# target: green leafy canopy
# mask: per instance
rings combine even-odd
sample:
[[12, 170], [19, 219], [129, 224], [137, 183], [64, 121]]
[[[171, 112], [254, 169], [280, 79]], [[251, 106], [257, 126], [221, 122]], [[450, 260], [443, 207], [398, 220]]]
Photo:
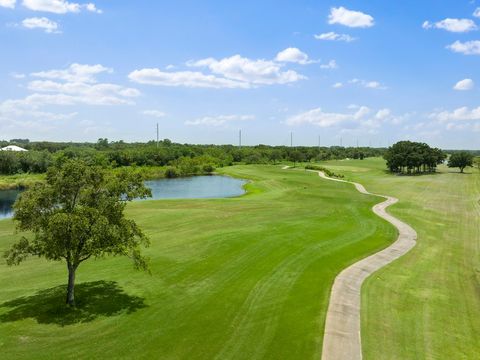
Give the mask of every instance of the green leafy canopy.
[[23, 237], [4, 254], [8, 265], [18, 264], [31, 255], [43, 257], [49, 260], [65, 260], [70, 267], [77, 268], [80, 263], [92, 257], [101, 257], [107, 255], [124, 255], [131, 258], [138, 269], [148, 270], [147, 259], [141, 255], [140, 246], [149, 246], [149, 240], [139, 227], [133, 220], [125, 218], [124, 212], [127, 202], [137, 198], [145, 198], [151, 196], [150, 190], [144, 186], [142, 176], [127, 169], [114, 173], [103, 167], [89, 165], [81, 160], [67, 160], [61, 164], [57, 164], [48, 170], [45, 182], [37, 184], [22, 194], [14, 205], [15, 213], [14, 217], [18, 231], [30, 231], [34, 236]]

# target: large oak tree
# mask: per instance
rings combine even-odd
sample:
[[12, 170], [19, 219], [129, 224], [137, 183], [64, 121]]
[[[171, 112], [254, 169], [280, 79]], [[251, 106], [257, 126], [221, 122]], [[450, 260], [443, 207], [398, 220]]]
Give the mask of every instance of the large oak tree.
[[134, 221], [125, 217], [124, 210], [127, 202], [139, 197], [144, 198], [151, 195], [150, 190], [146, 188], [140, 175], [127, 170], [114, 173], [109, 169], [97, 166], [92, 166], [81, 160], [67, 160], [60, 164], [56, 164], [48, 170], [45, 182], [38, 184], [21, 194], [14, 206], [14, 218], [18, 230], [31, 232], [31, 234], [23, 237], [4, 254], [8, 265], [17, 265], [31, 255], [57, 261], [65, 261], [68, 269], [67, 304], [75, 305], [74, 290], [76, 271], [80, 264], [88, 259], [102, 257], [106, 255], [125, 255], [132, 259], [136, 268], [147, 270], [147, 262], [140, 252], [141, 245], [148, 246], [149, 240]]
[[473, 163], [474, 157], [471, 153], [464, 151], [459, 151], [461, 152], [456, 152], [451, 155], [448, 161], [448, 167], [454, 168], [457, 167], [459, 168], [461, 173], [463, 173], [465, 168], [468, 166], [473, 166]]

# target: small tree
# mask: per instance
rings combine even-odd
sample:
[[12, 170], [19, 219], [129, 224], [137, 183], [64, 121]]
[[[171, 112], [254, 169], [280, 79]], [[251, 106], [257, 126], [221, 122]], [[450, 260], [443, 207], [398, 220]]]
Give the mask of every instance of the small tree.
[[296, 163], [301, 161], [305, 159], [304, 158], [301, 152], [297, 150], [295, 150], [291, 152], [289, 156], [289, 160], [293, 162], [293, 167], [296, 167]]
[[461, 173], [463, 173], [465, 168], [468, 166], [473, 166], [473, 155], [470, 153], [465, 151], [462, 151], [454, 153], [450, 156], [448, 163], [448, 167], [452, 168], [457, 167], [459, 168]]
[[101, 257], [107, 255], [124, 255], [132, 258], [135, 268], [147, 270], [147, 261], [140, 253], [140, 245], [148, 246], [148, 239], [134, 221], [125, 218], [124, 211], [127, 202], [135, 198], [151, 196], [150, 190], [145, 187], [141, 175], [128, 171], [124, 171], [114, 174], [106, 169], [98, 166], [90, 166], [80, 160], [67, 160], [62, 164], [58, 164], [47, 171], [46, 182], [38, 184], [23, 193], [14, 205], [15, 213], [14, 217], [19, 231], [32, 231], [33, 239], [23, 238], [4, 253], [8, 265], [17, 265], [31, 255], [57, 261], [62, 260], [66, 262], [68, 271], [68, 281], [66, 303], [71, 306], [75, 305], [74, 292], [76, 270], [81, 263], [92, 257]]

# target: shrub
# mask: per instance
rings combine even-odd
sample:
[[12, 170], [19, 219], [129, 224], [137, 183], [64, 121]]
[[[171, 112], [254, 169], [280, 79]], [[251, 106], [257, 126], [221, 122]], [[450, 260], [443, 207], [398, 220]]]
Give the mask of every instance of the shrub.
[[344, 175], [340, 174], [337, 174], [326, 168], [321, 166], [313, 165], [307, 165], [306, 164], [305, 169], [310, 170], [322, 171], [323, 172], [329, 177], [339, 178], [340, 179], [344, 178]]
[[176, 168], [172, 167], [167, 167], [165, 171], [165, 177], [168, 178], [173, 178], [178, 177], [178, 172]]
[[215, 169], [211, 164], [210, 164], [203, 165], [203, 169], [202, 167], [203, 172], [208, 173], [212, 173]]

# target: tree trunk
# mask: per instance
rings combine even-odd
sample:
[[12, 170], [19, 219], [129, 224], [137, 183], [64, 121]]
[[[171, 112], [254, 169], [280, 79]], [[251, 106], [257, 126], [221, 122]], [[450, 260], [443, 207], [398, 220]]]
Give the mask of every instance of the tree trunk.
[[68, 269], [68, 282], [67, 291], [66, 304], [70, 306], [75, 306], [74, 292], [75, 280], [75, 274], [77, 266], [76, 266], [69, 264], [67, 265]]

